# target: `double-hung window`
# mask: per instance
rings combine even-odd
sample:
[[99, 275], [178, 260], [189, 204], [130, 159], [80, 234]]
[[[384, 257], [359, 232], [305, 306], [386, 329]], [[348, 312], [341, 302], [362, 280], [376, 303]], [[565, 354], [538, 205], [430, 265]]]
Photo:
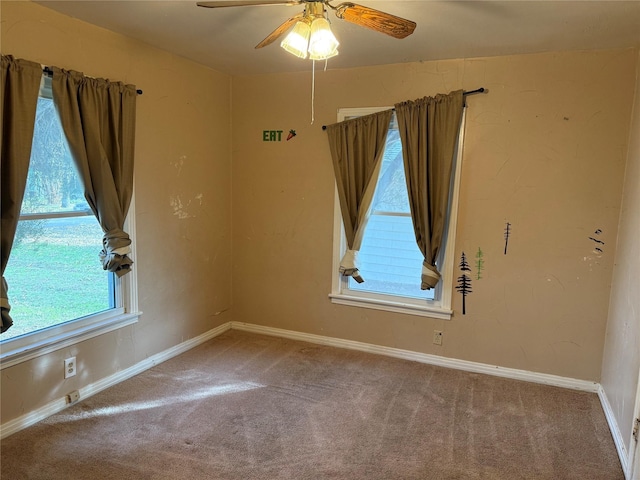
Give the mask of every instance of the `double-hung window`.
[[[114, 273], [103, 270], [98, 254], [102, 248], [102, 230], [84, 197], [84, 189], [75, 166], [52, 98], [50, 78], [43, 76], [37, 107], [28, 177], [17, 229], [10, 257], [4, 275], [8, 282], [13, 326], [0, 336], [0, 360], [3, 368], [135, 322], [138, 315], [137, 309], [135, 269], [119, 279]], [[134, 207], [132, 201], [126, 227], [133, 241], [134, 230]]]
[[[331, 299], [336, 303], [445, 319], [450, 319], [453, 282], [454, 250], [464, 126], [464, 120], [460, 131], [455, 157], [444, 242], [436, 263], [442, 276], [436, 288], [428, 290], [420, 290], [423, 257], [416, 243], [411, 216], [405, 177], [401, 142], [394, 113], [388, 132], [384, 154], [370, 211], [358, 257], [360, 274], [366, 281], [358, 284], [352, 277], [339, 275], [340, 260], [347, 249], [337, 193], [335, 198], [334, 225], [333, 277]], [[339, 109], [338, 121], [366, 115], [391, 108], [361, 108]]]

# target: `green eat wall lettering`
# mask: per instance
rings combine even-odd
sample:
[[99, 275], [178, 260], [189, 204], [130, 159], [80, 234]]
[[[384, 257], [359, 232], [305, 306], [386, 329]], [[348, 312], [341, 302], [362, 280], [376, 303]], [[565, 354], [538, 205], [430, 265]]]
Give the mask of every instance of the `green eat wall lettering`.
[[280, 142], [282, 139], [282, 134], [283, 130], [264, 130], [263, 133], [263, 141], [267, 142], [271, 141], [276, 141]]

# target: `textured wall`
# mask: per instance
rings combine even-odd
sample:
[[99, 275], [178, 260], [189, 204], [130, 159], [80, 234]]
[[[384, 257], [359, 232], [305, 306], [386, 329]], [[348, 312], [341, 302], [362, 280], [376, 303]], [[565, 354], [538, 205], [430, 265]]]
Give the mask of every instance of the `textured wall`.
[[[94, 382], [230, 320], [231, 292], [231, 210], [230, 77], [124, 37], [56, 13], [31, 2], [1, 2], [1, 52], [41, 63], [81, 71], [90, 76], [103, 77], [135, 84], [145, 93], [138, 97], [135, 183], [137, 234], [137, 256], [134, 260], [139, 282], [139, 306], [144, 313], [138, 324], [107, 334], [2, 371], [2, 423], [62, 397], [69, 392]], [[63, 381], [63, 359], [71, 355], [77, 356], [79, 372], [76, 377]]]
[[[617, 251], [612, 284], [612, 290], [602, 372], [602, 383], [619, 425], [623, 439], [629, 448], [640, 369], [640, 283], [640, 73], [636, 86], [636, 95], [634, 104], [621, 214], [617, 245]], [[638, 71], [640, 72], [640, 55], [638, 61]]]
[[[233, 158], [234, 320], [377, 344], [485, 363], [588, 380], [599, 381], [635, 77], [637, 51], [631, 50], [560, 53], [431, 62], [321, 72], [316, 72], [315, 124], [311, 125], [311, 73], [233, 77]], [[473, 282], [473, 293], [467, 297], [467, 314], [462, 316], [460, 295], [454, 294], [454, 318], [446, 321], [330, 304], [334, 182], [327, 141], [320, 125], [335, 122], [337, 108], [391, 105], [395, 102], [462, 88], [468, 90], [486, 86], [490, 93], [469, 98], [462, 176], [456, 259], [464, 250], [472, 259], [479, 246], [485, 253], [484, 278]], [[263, 142], [262, 131], [295, 129], [298, 135], [290, 141]], [[504, 255], [504, 223], [513, 224], [508, 253]], [[439, 347], [432, 344], [433, 329], [444, 331], [444, 345]]]

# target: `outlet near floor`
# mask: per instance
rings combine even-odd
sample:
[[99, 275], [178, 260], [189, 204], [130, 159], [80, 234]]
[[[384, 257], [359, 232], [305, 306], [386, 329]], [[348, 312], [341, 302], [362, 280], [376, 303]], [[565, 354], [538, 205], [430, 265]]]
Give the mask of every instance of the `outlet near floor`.
[[433, 339], [433, 344], [438, 345], [442, 345], [443, 337], [443, 333], [442, 331], [434, 330]]
[[79, 392], [78, 390], [74, 390], [67, 395], [66, 398], [67, 403], [70, 404], [77, 402], [79, 399]]
[[64, 364], [65, 369], [64, 378], [69, 378], [75, 376], [77, 372], [76, 359], [76, 357], [72, 357], [65, 359]]

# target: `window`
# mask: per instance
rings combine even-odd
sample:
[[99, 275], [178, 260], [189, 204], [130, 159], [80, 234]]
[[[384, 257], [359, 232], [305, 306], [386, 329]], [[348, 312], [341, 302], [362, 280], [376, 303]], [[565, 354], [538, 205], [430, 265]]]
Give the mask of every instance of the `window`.
[[[44, 77], [38, 101], [31, 156], [26, 187], [14, 243], [5, 273], [9, 288], [11, 312], [15, 324], [0, 337], [2, 368], [125, 325], [134, 322], [138, 316], [126, 313], [135, 311], [135, 278], [132, 273], [121, 278], [102, 269], [98, 256], [102, 246], [102, 230], [84, 198], [83, 187], [70, 153], [52, 98], [49, 78]], [[130, 224], [127, 231], [134, 232]]]
[[[411, 217], [406, 186], [401, 143], [394, 114], [387, 137], [384, 155], [368, 221], [359, 253], [359, 272], [366, 282], [359, 284], [352, 278], [341, 276], [338, 271], [339, 262], [346, 248], [338, 198], [336, 193], [334, 216], [334, 256], [332, 292], [330, 296], [335, 303], [399, 312], [445, 319], [450, 319], [454, 254], [452, 246], [455, 240], [461, 149], [456, 153], [449, 206], [448, 222], [446, 229], [445, 246], [441, 250], [437, 261], [442, 277], [436, 288], [431, 290], [420, 290], [420, 282], [423, 258], [416, 243]], [[380, 111], [388, 108], [341, 109], [338, 114], [339, 121]], [[463, 127], [457, 143], [461, 145]]]

